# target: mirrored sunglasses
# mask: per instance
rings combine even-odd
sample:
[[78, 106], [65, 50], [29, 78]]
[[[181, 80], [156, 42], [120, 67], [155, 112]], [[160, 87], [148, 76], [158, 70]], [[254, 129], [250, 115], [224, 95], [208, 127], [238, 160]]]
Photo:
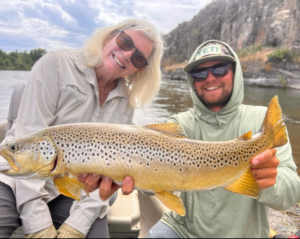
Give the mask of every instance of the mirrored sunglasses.
[[217, 64], [210, 67], [204, 68], [198, 68], [194, 70], [190, 73], [195, 83], [196, 82], [201, 82], [206, 80], [208, 75], [209, 70], [215, 77], [223, 77], [227, 75], [229, 72], [231, 66], [232, 68], [232, 64], [230, 63], [219, 63], [221, 64]]

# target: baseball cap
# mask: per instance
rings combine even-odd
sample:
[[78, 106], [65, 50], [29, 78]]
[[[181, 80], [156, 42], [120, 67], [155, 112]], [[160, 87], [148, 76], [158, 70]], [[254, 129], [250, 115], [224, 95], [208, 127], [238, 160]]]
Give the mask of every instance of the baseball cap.
[[216, 41], [209, 41], [196, 50], [193, 55], [194, 57], [184, 68], [185, 72], [189, 73], [199, 65], [208, 61], [221, 60], [236, 63], [236, 61], [233, 55], [228, 47], [220, 42]]

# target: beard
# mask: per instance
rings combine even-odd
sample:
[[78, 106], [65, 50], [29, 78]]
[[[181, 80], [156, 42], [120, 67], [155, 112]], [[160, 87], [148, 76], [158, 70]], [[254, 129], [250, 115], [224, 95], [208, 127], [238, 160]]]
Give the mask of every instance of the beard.
[[219, 97], [215, 98], [211, 99], [213, 98], [206, 97], [206, 94], [201, 95], [197, 94], [199, 99], [201, 100], [206, 107], [210, 109], [210, 108], [217, 107], [222, 107], [222, 108], [226, 106], [231, 98], [233, 89], [223, 88], [223, 92]]

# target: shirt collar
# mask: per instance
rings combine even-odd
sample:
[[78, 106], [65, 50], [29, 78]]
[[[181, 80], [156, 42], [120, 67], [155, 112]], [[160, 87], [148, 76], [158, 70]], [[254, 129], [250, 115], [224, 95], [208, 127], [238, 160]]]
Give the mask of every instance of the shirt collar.
[[77, 55], [77, 60], [76, 58], [75, 63], [77, 67], [81, 72], [87, 76], [93, 74], [95, 74], [94, 69], [94, 68], [87, 66], [85, 61], [85, 57], [83, 52], [79, 52], [81, 53]]
[[123, 78], [119, 78], [118, 81], [117, 87], [109, 93], [108, 97], [106, 101], [108, 101], [114, 98], [118, 97], [129, 98], [128, 90], [127, 90], [128, 88], [126, 84], [126, 80]]

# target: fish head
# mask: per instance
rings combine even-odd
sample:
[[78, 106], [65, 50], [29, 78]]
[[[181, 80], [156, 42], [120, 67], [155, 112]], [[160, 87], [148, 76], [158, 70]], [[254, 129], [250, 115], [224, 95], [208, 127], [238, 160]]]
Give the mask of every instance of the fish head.
[[55, 145], [51, 138], [47, 136], [41, 137], [29, 137], [25, 138], [17, 139], [5, 144], [0, 147], [0, 155], [5, 158], [8, 163], [9, 163], [10, 167], [4, 167], [0, 172], [5, 175], [15, 178], [21, 179], [34, 178], [44, 179], [48, 177], [53, 169], [56, 165], [57, 154], [57, 150]]

